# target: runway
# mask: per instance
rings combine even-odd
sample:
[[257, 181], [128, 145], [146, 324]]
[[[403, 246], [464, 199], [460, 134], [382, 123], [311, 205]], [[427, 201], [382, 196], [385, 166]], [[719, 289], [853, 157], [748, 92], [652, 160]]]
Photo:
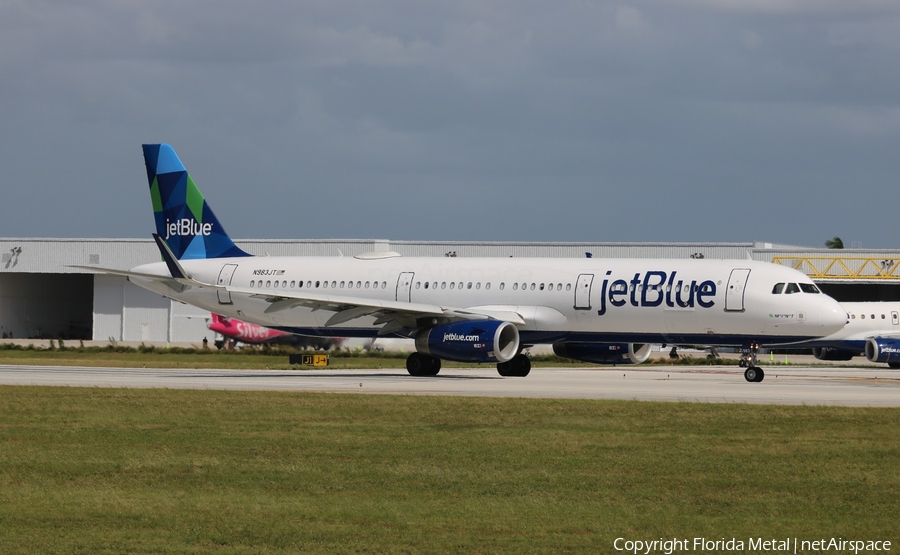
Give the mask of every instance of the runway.
[[801, 367], [767, 368], [763, 383], [747, 383], [739, 368], [673, 366], [592, 368], [588, 369], [534, 369], [526, 378], [502, 378], [492, 369], [444, 369], [436, 377], [412, 377], [402, 370], [327, 370], [305, 371], [271, 370], [171, 369], [100, 368], [0, 365], [0, 384], [13, 385], [130, 388], [299, 391], [365, 394], [440, 395], [576, 399], [615, 399], [648, 401], [900, 407], [900, 372], [881, 368], [845, 368]]

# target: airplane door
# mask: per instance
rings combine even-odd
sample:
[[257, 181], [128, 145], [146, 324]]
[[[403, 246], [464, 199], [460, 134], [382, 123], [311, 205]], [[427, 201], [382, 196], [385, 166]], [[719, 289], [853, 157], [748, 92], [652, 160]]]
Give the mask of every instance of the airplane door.
[[892, 311], [891, 316], [892, 314], [892, 321], [893, 325], [900, 325], [900, 313], [899, 315], [897, 311]]
[[580, 274], [577, 280], [575, 294], [575, 301], [574, 308], [578, 310], [587, 310], [591, 309], [590, 298], [592, 282], [594, 278], [594, 274]]
[[[222, 286], [230, 286], [234, 274], [238, 264], [227, 264], [223, 266], [218, 277], [217, 285]], [[233, 304], [230, 292], [220, 289], [217, 292], [219, 304]]]
[[398, 279], [396, 291], [396, 301], [411, 302], [411, 287], [414, 275], [414, 272], [402, 272]]
[[730, 275], [727, 286], [725, 297], [725, 311], [744, 311], [744, 294], [746, 285], [750, 271], [750, 269], [733, 269]]

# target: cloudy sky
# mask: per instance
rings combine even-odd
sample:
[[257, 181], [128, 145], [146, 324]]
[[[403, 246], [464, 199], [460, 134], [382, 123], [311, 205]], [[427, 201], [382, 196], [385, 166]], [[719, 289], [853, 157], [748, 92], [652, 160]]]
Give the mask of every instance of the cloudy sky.
[[815, 246], [836, 235], [867, 248], [900, 248], [897, 208], [900, 187], [900, 4], [895, 0], [695, 0], [534, 2], [529, 0], [204, 2], [123, 0], [93, 1], [0, 0], [0, 237], [149, 237], [153, 220], [140, 144], [170, 142], [231, 235], [237, 238], [358, 238], [510, 241], [760, 241]]

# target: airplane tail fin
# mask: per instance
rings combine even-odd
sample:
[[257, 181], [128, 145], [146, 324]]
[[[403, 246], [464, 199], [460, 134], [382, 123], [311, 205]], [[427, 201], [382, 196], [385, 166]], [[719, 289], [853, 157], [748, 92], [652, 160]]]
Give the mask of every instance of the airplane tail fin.
[[143, 144], [143, 149], [156, 225], [157, 233], [178, 260], [252, 256], [235, 245], [222, 226], [171, 146], [167, 144]]

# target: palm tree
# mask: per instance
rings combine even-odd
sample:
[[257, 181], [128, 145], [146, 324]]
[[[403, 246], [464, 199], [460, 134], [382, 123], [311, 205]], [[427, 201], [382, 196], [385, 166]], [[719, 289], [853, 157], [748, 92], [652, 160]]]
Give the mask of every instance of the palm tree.
[[843, 242], [841, 238], [836, 235], [833, 239], [825, 241], [825, 246], [830, 249], [843, 249], [844, 247]]

